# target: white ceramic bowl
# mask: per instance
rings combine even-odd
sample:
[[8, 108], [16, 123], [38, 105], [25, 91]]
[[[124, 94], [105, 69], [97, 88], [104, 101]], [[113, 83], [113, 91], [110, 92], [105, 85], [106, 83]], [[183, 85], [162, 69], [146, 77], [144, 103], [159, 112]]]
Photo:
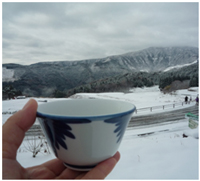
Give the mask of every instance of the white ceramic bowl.
[[72, 100], [65, 100], [52, 102], [38, 105], [37, 116], [47, 139], [48, 143], [57, 157], [64, 162], [65, 166], [75, 170], [81, 170], [86, 171], [91, 169], [97, 165], [100, 162], [113, 156], [117, 152], [126, 128], [135, 109], [134, 105], [128, 102], [104, 99], [76, 99]]

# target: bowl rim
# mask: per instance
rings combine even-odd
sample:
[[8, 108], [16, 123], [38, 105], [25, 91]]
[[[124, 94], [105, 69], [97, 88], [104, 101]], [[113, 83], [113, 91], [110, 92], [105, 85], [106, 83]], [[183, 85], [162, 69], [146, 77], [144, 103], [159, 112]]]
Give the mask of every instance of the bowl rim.
[[[122, 116], [133, 113], [136, 109], [136, 106], [130, 102], [126, 101], [119, 100], [105, 99], [106, 100], [116, 101], [121, 102], [128, 103], [132, 105], [133, 107], [133, 108], [127, 111], [125, 111], [118, 113], [102, 115], [92, 116], [68, 116], [58, 115], [48, 114], [42, 113], [37, 110], [36, 115], [36, 117], [42, 118], [46, 118], [50, 119], [63, 121], [71, 119], [72, 120], [74, 120], [79, 119], [80, 121], [83, 120], [87, 119], [91, 121], [102, 120], [107, 119], [111, 117], [117, 117]], [[61, 101], [69, 101], [67, 100], [58, 100]], [[57, 102], [58, 102], [58, 101], [54, 101], [50, 103]], [[99, 99], [102, 100], [104, 99]], [[87, 98], [86, 100], [88, 100]], [[98, 100], [97, 98], [96, 100]], [[46, 104], [48, 104], [47, 102]]]

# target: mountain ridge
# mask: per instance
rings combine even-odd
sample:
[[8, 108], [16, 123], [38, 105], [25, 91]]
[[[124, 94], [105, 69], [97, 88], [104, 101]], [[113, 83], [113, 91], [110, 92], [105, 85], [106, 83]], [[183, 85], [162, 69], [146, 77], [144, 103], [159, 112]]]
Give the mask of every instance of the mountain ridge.
[[[148, 72], [161, 72], [170, 67], [180, 66], [191, 63], [198, 60], [198, 48], [192, 47], [152, 47], [139, 51], [126, 53], [121, 55], [117, 55], [109, 56], [104, 58], [96, 59], [88, 59], [80, 61], [70, 61], [48, 62], [41, 62], [29, 65], [11, 64], [3, 64], [3, 72], [7, 69], [11, 69], [14, 71], [12, 79], [13, 80], [12, 85], [23, 92], [23, 93], [35, 96], [49, 96], [53, 90], [57, 89], [61, 91], [65, 92], [78, 86], [86, 84], [98, 80], [125, 74], [143, 71]], [[3, 82], [3, 87], [9, 84], [8, 80]], [[52, 91], [47, 91], [47, 89], [52, 89]]]

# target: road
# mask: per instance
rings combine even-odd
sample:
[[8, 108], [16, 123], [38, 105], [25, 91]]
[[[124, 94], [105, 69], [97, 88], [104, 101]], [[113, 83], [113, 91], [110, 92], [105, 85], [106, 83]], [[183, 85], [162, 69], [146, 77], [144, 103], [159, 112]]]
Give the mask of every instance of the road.
[[[132, 127], [148, 126], [149, 125], [157, 124], [162, 125], [160, 124], [165, 124], [168, 122], [176, 121], [178, 120], [185, 119], [185, 113], [189, 113], [188, 112], [198, 115], [198, 106], [190, 106], [192, 107], [185, 108], [167, 112], [159, 113], [150, 113], [149, 115], [139, 116], [135, 115], [132, 117], [130, 122], [128, 126], [129, 128]], [[43, 135], [40, 125], [36, 124], [35, 126], [35, 124], [26, 132], [26, 136], [39, 136]]]
[[199, 115], [198, 106], [195, 105], [190, 107], [176, 110], [167, 112], [159, 113], [152, 113], [148, 115], [140, 116], [134, 115], [131, 119], [130, 123], [129, 123], [128, 127], [137, 127], [147, 125], [158, 124], [158, 123], [160, 124], [168, 122], [176, 121], [178, 120], [185, 119], [185, 113], [189, 113], [189, 112], [196, 115]]

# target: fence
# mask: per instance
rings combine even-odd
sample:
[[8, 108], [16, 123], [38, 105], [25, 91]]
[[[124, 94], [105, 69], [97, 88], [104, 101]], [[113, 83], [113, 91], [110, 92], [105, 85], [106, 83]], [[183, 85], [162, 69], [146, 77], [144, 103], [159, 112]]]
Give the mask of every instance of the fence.
[[[32, 137], [37, 136], [44, 136], [43, 132], [40, 125], [34, 125], [36, 124], [32, 125], [32, 127], [27, 131], [25, 135], [28, 136], [34, 136]], [[35, 139], [34, 137], [33, 139]]]
[[[186, 104], [185, 102], [181, 102], [179, 103], [170, 104], [164, 105], [156, 106], [141, 108], [135, 110], [137, 111], [133, 112], [136, 114], [141, 111], [148, 111], [148, 109], [151, 113], [153, 110], [163, 109], [161, 110], [172, 108], [174, 108], [186, 105]], [[187, 104], [190, 104], [192, 102], [188, 102]]]

